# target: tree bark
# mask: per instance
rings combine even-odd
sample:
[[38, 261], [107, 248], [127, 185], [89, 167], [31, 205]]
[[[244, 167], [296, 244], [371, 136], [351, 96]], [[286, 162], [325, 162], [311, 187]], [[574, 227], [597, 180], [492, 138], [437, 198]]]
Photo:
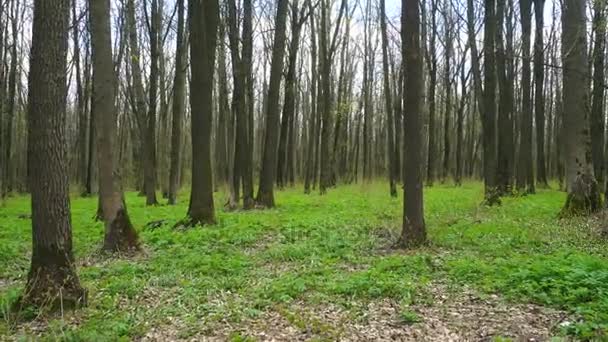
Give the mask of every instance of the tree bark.
[[277, 12], [275, 22], [275, 34], [272, 55], [269, 87], [268, 90], [268, 101], [266, 111], [266, 129], [259, 188], [256, 198], [256, 204], [267, 208], [271, 208], [275, 206], [273, 189], [276, 175], [277, 159], [277, 153], [279, 122], [279, 102], [280, 90], [284, 61], [284, 53], [286, 41], [286, 25], [288, 0], [278, 0], [277, 7]]
[[[512, 193], [513, 165], [514, 146], [513, 143], [513, 82], [510, 82], [509, 72], [512, 53], [511, 41], [507, 38], [506, 49], [503, 40], [504, 19], [506, 15], [506, 5], [504, 1], [499, 1], [497, 5], [497, 16], [498, 22], [496, 35], [497, 49], [497, 53], [496, 57], [500, 97], [499, 99], [498, 128], [499, 126], [498, 137], [497, 172], [497, 183], [499, 191], [501, 195], [507, 195]], [[507, 36], [512, 35], [512, 32], [506, 32]]]
[[[544, 43], [543, 32], [544, 0], [534, 0], [536, 32], [535, 30], [534, 53], [535, 103], [534, 113], [535, 113], [537, 158], [536, 160], [537, 180], [539, 187], [548, 188], [548, 184], [546, 167], [545, 148], [545, 107], [544, 84]], [[533, 181], [531, 183], [533, 187]]]
[[387, 152], [389, 163], [389, 189], [391, 197], [397, 197], [396, 183], [396, 179], [398, 176], [395, 166], [394, 141], [394, 132], [393, 105], [392, 94], [390, 84], [390, 78], [388, 54], [388, 40], [386, 19], [385, 6], [385, 0], [380, 0], [380, 20], [382, 39], [383, 64], [384, 88], [385, 108], [387, 115], [388, 134], [387, 137]]
[[98, 162], [100, 182], [99, 201], [100, 199], [105, 229], [103, 250], [111, 252], [122, 252], [139, 249], [137, 233], [130, 221], [115, 164], [116, 160], [115, 154], [116, 126], [116, 114], [115, 99], [116, 93], [115, 89], [117, 80], [115, 76], [112, 55], [110, 13], [110, 0], [89, 0], [93, 72], [93, 106], [95, 113], [97, 133]]
[[180, 185], [181, 156], [185, 99], [187, 43], [184, 32], [185, 14], [185, 9], [184, 0], [177, 0], [178, 14], [176, 44], [175, 70], [173, 90], [172, 109], [171, 155], [170, 168], [170, 174], [168, 204], [173, 205], [177, 203], [177, 195]]
[[606, 4], [605, 0], [595, 0], [593, 4], [594, 15], [593, 20], [593, 28], [595, 35], [593, 54], [593, 86], [591, 116], [591, 121], [592, 157], [595, 177], [599, 184], [603, 184], [605, 171], [604, 149], [605, 147], [605, 120], [604, 105], [605, 81], [604, 70], [605, 66], [604, 62], [606, 31], [606, 18], [605, 16]]
[[497, 169], [496, 158], [496, 76], [495, 53], [495, 35], [497, 23], [495, 9], [495, 0], [485, 0], [485, 8], [484, 49], [484, 91], [483, 95], [484, 109], [481, 113], [482, 117], [483, 135], [483, 170], [485, 186], [484, 194], [485, 204], [490, 205], [499, 204], [500, 200], [496, 182], [496, 173]]
[[422, 146], [422, 113], [421, 102], [422, 96], [421, 92], [422, 80], [422, 57], [420, 45], [420, 17], [419, 2], [415, 0], [402, 0], [402, 53], [406, 77], [405, 82], [404, 117], [405, 141], [404, 162], [407, 166], [405, 171], [404, 188], [404, 206], [403, 227], [399, 245], [408, 248], [416, 247], [426, 243], [426, 230], [424, 216], [422, 174], [421, 170], [422, 158], [421, 154]]
[[566, 202], [561, 212], [561, 216], [583, 215], [598, 211], [601, 207], [601, 199], [597, 183], [594, 174], [591, 152], [589, 128], [589, 115], [587, 110], [588, 86], [585, 16], [585, 0], [564, 0], [562, 14], [562, 48], [563, 70], [563, 103], [564, 107], [563, 120], [563, 132], [566, 166], [566, 181], [568, 194]]
[[192, 178], [190, 202], [185, 226], [203, 225], [215, 223], [211, 158], [211, 134], [213, 105], [212, 101], [213, 85], [213, 78], [215, 63], [218, 25], [219, 21], [219, 5], [218, 0], [191, 0], [189, 4], [190, 49], [191, 61], [190, 65], [192, 74], [190, 103], [192, 116], [191, 132], [192, 142]]
[[48, 305], [55, 309], [75, 307], [86, 303], [86, 291], [81, 287], [74, 263], [70, 209], [65, 123], [67, 87], [66, 77], [68, 40], [69, 8], [69, 0], [35, 0], [34, 5], [28, 100], [28, 164], [32, 206], [32, 255], [30, 271], [21, 304]]
[[530, 63], [531, 57], [530, 53], [531, 19], [531, 14], [532, 0], [521, 0], [520, 3], [522, 34], [522, 78], [521, 82], [522, 92], [522, 105], [521, 110], [519, 160], [517, 168], [517, 190], [521, 193], [535, 193], [534, 184], [532, 157], [532, 117], [531, 76]]

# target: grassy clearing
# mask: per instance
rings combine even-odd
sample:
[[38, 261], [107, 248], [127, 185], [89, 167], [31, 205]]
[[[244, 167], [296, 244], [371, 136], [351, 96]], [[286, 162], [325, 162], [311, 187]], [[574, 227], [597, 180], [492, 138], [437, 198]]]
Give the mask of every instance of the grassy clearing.
[[[393, 251], [391, 246], [399, 232], [402, 212], [402, 198], [390, 199], [386, 185], [379, 183], [365, 186], [355, 185], [332, 189], [327, 196], [303, 195], [300, 188], [276, 193], [277, 209], [263, 211], [219, 212], [217, 226], [180, 232], [172, 231], [170, 227], [184, 216], [187, 205], [146, 207], [143, 199], [132, 193], [127, 194], [129, 212], [140, 233], [147, 252], [132, 259], [109, 259], [98, 255], [104, 226], [93, 221], [97, 200], [76, 198], [72, 202], [75, 247], [81, 281], [89, 289], [90, 306], [74, 314], [50, 317], [39, 325], [17, 323], [7, 309], [21, 291], [29, 265], [30, 242], [29, 198], [12, 197], [0, 211], [0, 337], [25, 338], [39, 335], [50, 340], [127, 340], [143, 336], [154, 326], [178, 326], [177, 338], [209, 333], [220, 328], [238, 327], [241, 322], [262, 317], [267, 310], [277, 311], [293, 325], [310, 327], [319, 339], [335, 340], [341, 332], [316, 317], [305, 316], [292, 309], [295, 302], [308, 306], [327, 303], [341, 307], [355, 318], [363, 313], [357, 303], [373, 302], [389, 298], [400, 303], [402, 324], [411, 324], [424, 319], [408, 309], [413, 304], [431, 305], [426, 294], [428, 285], [435, 281], [447, 282], [451, 287], [470, 286], [481, 293], [498, 294], [512, 302], [530, 302], [565, 310], [578, 320], [554, 332], [585, 338], [605, 338], [608, 331], [608, 243], [600, 240], [587, 220], [557, 221], [557, 214], [565, 199], [564, 193], [548, 190], [532, 196], [505, 199], [502, 207], [494, 208], [480, 207], [482, 192], [480, 184], [470, 182], [461, 188], [438, 186], [425, 190], [425, 210], [431, 243], [428, 247], [408, 252]], [[157, 220], [166, 220], [161, 229], [143, 230], [143, 224]], [[246, 335], [236, 329], [229, 335], [235, 341], [246, 340]], [[217, 208], [221, 207], [223, 195], [217, 194]], [[29, 312], [27, 316], [35, 317], [37, 312]]]

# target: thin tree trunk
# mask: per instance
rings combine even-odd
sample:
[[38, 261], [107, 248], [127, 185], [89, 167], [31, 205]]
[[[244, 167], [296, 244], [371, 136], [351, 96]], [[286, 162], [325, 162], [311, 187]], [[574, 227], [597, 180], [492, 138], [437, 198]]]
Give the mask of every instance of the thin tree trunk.
[[[544, 70], [544, 43], [543, 32], [544, 0], [534, 0], [536, 32], [535, 30], [534, 53], [535, 103], [536, 143], [537, 151], [537, 169], [537, 181], [540, 187], [548, 188], [545, 154], [545, 121]], [[531, 183], [533, 187], [533, 181]]]
[[396, 183], [397, 173], [398, 172], [395, 167], [394, 152], [394, 134], [393, 103], [390, 82], [388, 54], [388, 40], [386, 19], [385, 6], [385, 0], [380, 0], [380, 20], [382, 39], [383, 65], [385, 109], [387, 113], [388, 134], [387, 137], [387, 152], [389, 163], [389, 189], [391, 197], [397, 197]]
[[606, 4], [605, 0], [595, 0], [593, 4], [594, 15], [593, 20], [593, 29], [595, 32], [595, 37], [593, 55], [593, 87], [591, 117], [591, 137], [592, 141], [591, 146], [595, 177], [600, 185], [603, 185], [604, 180], [605, 166], [604, 154], [605, 138], [604, 139], [605, 130], [604, 95], [605, 91], [604, 62], [606, 31], [606, 18], [605, 16]]
[[532, 156], [532, 106], [531, 87], [530, 46], [531, 24], [531, 14], [532, 0], [521, 0], [520, 3], [522, 34], [522, 106], [521, 111], [519, 160], [517, 170], [517, 190], [521, 193], [535, 193], [534, 184]]
[[176, 44], [175, 70], [173, 90], [172, 109], [171, 157], [170, 166], [170, 174], [168, 203], [172, 205], [176, 204], [180, 184], [181, 156], [185, 100], [186, 71], [187, 43], [184, 32], [185, 16], [185, 9], [184, 0], [177, 0], [178, 14]]
[[271, 208], [275, 206], [273, 189], [275, 180], [277, 163], [277, 148], [279, 137], [279, 104], [280, 90], [284, 61], [284, 53], [286, 41], [286, 24], [288, 4], [288, 0], [278, 0], [276, 17], [275, 22], [275, 35], [273, 45], [267, 108], [266, 113], [266, 129], [259, 188], [256, 198], [256, 203], [262, 207]]

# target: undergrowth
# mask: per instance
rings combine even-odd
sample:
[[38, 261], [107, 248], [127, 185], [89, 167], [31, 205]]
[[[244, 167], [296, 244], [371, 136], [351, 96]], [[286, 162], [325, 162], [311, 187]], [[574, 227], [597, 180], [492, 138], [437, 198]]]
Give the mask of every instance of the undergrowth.
[[[586, 219], [558, 220], [557, 215], [566, 198], [564, 193], [543, 189], [536, 195], [504, 199], [501, 207], [480, 207], [483, 197], [481, 184], [467, 183], [462, 187], [437, 186], [425, 189], [425, 210], [431, 245], [415, 251], [403, 252], [391, 249], [399, 233], [403, 199], [389, 197], [387, 184], [375, 183], [368, 185], [352, 185], [331, 189], [327, 195], [304, 195], [299, 187], [276, 193], [277, 209], [227, 212], [217, 211], [217, 225], [181, 232], [170, 228], [186, 214], [188, 195], [182, 193], [179, 205], [146, 207], [145, 200], [130, 192], [126, 197], [131, 218], [140, 234], [145, 249], [139, 256], [122, 259], [110, 258], [99, 253], [103, 235], [103, 225], [93, 219], [97, 203], [95, 198], [72, 198], [72, 215], [74, 242], [78, 270], [82, 283], [89, 291], [89, 306], [74, 313], [41, 317], [39, 312], [24, 312], [18, 317], [8, 309], [22, 291], [29, 265], [31, 238], [30, 204], [27, 196], [12, 197], [0, 209], [0, 335], [13, 339], [39, 337], [49, 340], [86, 341], [93, 340], [128, 340], [143, 336], [153, 327], [179, 325], [179, 338], [213, 332], [216, 328], [258, 318], [268, 309], [280, 310], [294, 325], [307, 324], [298, 313], [289, 312], [289, 304], [300, 300], [308, 305], [332, 303], [348, 310], [355, 303], [390, 298], [401, 304], [400, 320], [406, 325], [425, 320], [408, 309], [410, 304], [425, 300], [425, 287], [435, 280], [470, 286], [481, 292], [499, 294], [512, 302], [531, 302], [560, 309], [576, 317], [576, 321], [554, 332], [584, 339], [605, 338], [608, 328], [608, 244], [601, 240]], [[312, 323], [328, 339], [335, 339], [337, 333], [316, 321]], [[236, 341], [250, 340], [237, 330], [225, 335]], [[152, 221], [161, 222], [157, 229], [144, 229], [145, 224]], [[226, 196], [216, 193], [218, 209]]]

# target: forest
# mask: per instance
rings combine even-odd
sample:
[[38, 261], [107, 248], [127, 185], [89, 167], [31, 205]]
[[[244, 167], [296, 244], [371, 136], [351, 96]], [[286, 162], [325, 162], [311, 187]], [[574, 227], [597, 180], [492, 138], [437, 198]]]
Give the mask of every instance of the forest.
[[606, 42], [608, 0], [0, 0], [0, 341], [608, 341], [608, 174]]

